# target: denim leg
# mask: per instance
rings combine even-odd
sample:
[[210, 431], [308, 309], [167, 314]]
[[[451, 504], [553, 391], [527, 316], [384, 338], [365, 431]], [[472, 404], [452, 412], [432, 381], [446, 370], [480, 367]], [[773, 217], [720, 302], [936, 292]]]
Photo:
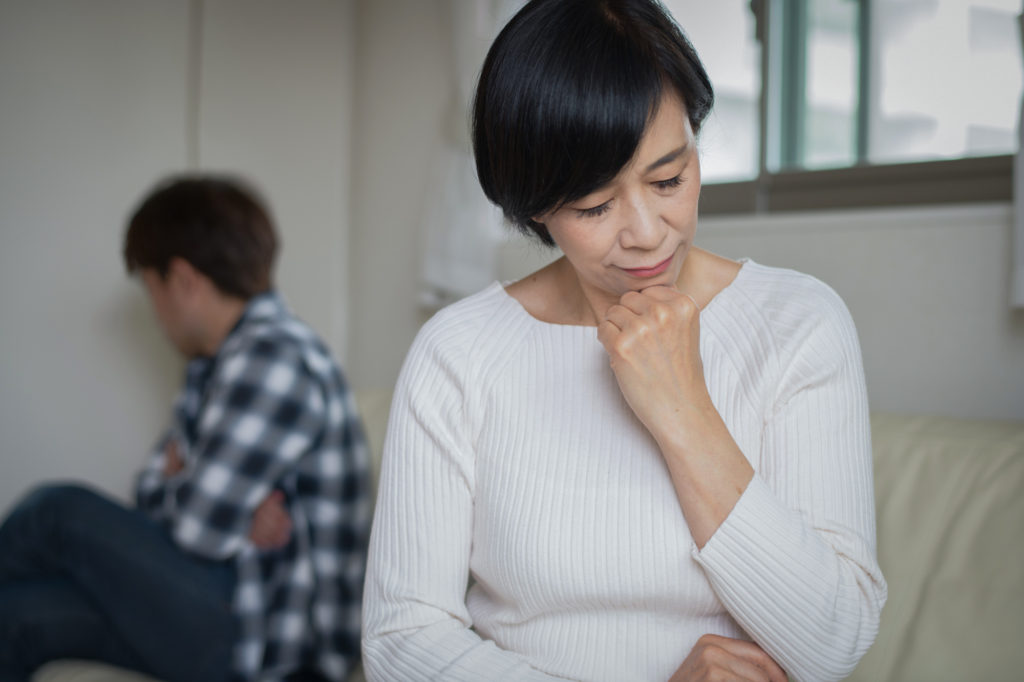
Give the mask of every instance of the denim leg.
[[0, 682], [26, 681], [37, 668], [50, 661], [62, 658], [85, 658], [145, 672], [145, 665], [123, 640], [114, 632], [105, 616], [66, 579], [61, 577], [23, 579], [0, 584]]
[[62, 577], [99, 611], [113, 630], [144, 663], [144, 671], [170, 682], [222, 681], [229, 677], [237, 625], [231, 609], [234, 575], [230, 562], [216, 562], [190, 556], [178, 548], [165, 530], [136, 510], [128, 509], [91, 490], [71, 484], [38, 488], [15, 507], [0, 529], [0, 586], [26, 579]]

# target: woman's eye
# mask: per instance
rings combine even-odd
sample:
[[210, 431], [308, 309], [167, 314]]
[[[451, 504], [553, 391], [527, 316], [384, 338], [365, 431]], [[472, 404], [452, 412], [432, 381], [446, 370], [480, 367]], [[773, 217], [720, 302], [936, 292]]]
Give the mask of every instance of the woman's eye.
[[576, 209], [578, 217], [583, 218], [587, 218], [598, 217], [606, 213], [610, 208], [610, 200], [597, 206], [585, 209]]
[[654, 185], [659, 189], [666, 190], [678, 187], [682, 181], [682, 177], [681, 174], [669, 179], [654, 182]]

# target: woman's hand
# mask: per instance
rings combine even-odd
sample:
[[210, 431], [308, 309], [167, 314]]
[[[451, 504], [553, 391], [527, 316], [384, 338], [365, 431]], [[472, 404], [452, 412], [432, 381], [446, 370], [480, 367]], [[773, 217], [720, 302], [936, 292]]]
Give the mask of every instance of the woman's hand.
[[264, 499], [254, 513], [252, 523], [250, 527], [249, 538], [256, 547], [263, 550], [279, 549], [288, 543], [292, 528], [292, 522], [286, 507], [283, 493], [275, 489]]
[[775, 661], [758, 646], [750, 642], [710, 634], [706, 634], [700, 638], [683, 663], [668, 682], [701, 682], [724, 681], [761, 682], [787, 682], [787, 675]]
[[598, 337], [609, 354], [611, 366], [623, 395], [632, 410], [655, 439], [668, 467], [683, 513], [697, 547], [702, 548], [728, 516], [753, 476], [753, 469], [733, 439], [712, 401], [705, 381], [700, 352], [699, 308], [693, 298], [672, 288], [658, 285], [639, 292], [628, 292], [608, 310], [606, 319], [598, 326]]
[[667, 286], [654, 286], [639, 292], [628, 292], [608, 310], [606, 318], [598, 327], [598, 338], [607, 351], [622, 394], [636, 415], [660, 444], [666, 432], [688, 423], [690, 417], [700, 418], [713, 408], [706, 386], [700, 354], [699, 308], [692, 297]]

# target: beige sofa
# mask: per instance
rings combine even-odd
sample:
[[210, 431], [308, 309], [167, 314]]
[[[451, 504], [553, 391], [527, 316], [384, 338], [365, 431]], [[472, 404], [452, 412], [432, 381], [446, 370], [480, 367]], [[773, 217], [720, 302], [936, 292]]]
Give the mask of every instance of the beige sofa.
[[[877, 641], [850, 679], [860, 682], [948, 682], [1024, 680], [1024, 424], [877, 414], [872, 419], [875, 467], [879, 559], [890, 589]], [[151, 682], [148, 678], [82, 662], [63, 661], [44, 666], [32, 682]], [[358, 398], [377, 468], [391, 398], [388, 391], [362, 391]]]

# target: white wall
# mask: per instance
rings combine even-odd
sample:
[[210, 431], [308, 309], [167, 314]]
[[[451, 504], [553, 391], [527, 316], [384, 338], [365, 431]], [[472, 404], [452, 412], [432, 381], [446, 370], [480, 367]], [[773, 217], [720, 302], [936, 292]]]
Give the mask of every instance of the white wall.
[[267, 192], [280, 229], [283, 248], [277, 271], [279, 287], [298, 315], [318, 330], [341, 359], [346, 356], [350, 201], [354, 72], [354, 3], [349, 0], [205, 0], [202, 27], [198, 159], [201, 169], [240, 169]]
[[872, 409], [983, 418], [1024, 420], [1024, 311], [1012, 311], [1009, 304], [1011, 261], [1011, 210], [1008, 204], [853, 211], [740, 219], [702, 219], [698, 244], [729, 257], [750, 257], [759, 262], [798, 269], [825, 280], [844, 298], [855, 320], [860, 337]]
[[287, 298], [340, 355], [345, 349], [347, 236], [352, 93], [352, 0], [303, 0], [286, 4], [265, 0], [209, 0], [191, 3], [156, 0], [42, 0], [30, 3], [1, 0], [0, 5], [0, 320], [0, 511], [33, 483], [58, 477], [88, 480], [123, 498], [129, 490], [131, 477], [165, 422], [182, 364], [159, 334], [139, 286], [126, 278], [119, 254], [125, 218], [142, 194], [163, 174], [191, 167], [242, 172], [264, 190], [276, 212], [284, 245], [278, 280]]
[[432, 154], [441, 145], [456, 81], [450, 71], [449, 46], [440, 3], [435, 0], [359, 1], [357, 16], [356, 130], [353, 163], [353, 210], [350, 271], [350, 318], [351, 322], [349, 374], [357, 387], [392, 386], [404, 356], [425, 316], [417, 304], [419, 275], [420, 215], [425, 204]]

